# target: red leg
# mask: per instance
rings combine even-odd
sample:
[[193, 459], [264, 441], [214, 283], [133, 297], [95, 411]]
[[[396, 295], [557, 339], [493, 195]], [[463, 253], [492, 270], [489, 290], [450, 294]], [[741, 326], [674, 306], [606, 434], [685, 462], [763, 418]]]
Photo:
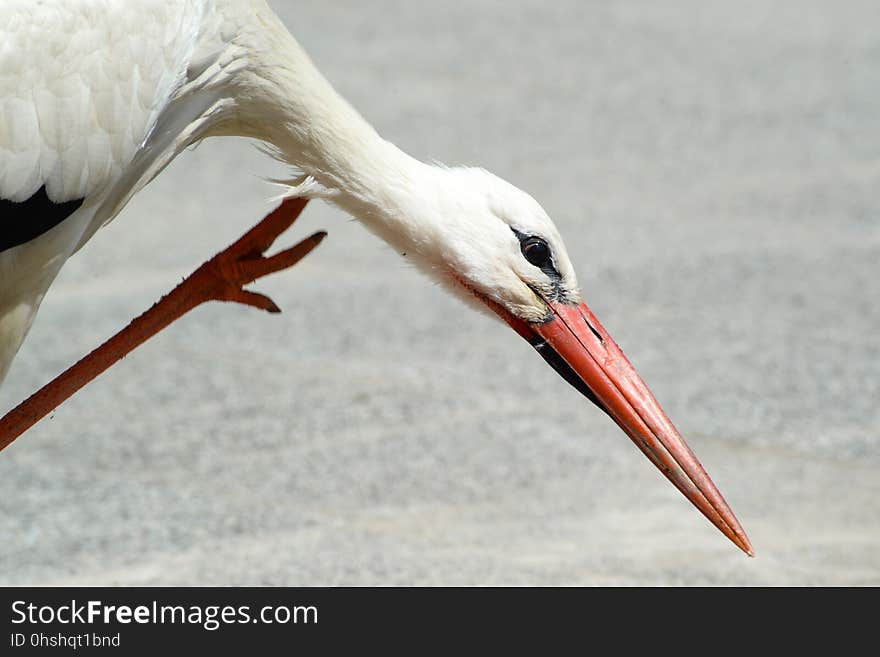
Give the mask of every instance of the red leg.
[[237, 241], [202, 265], [169, 293], [118, 333], [39, 390], [0, 419], [0, 451], [56, 407], [141, 344], [195, 307], [212, 300], [232, 301], [275, 313], [281, 311], [269, 297], [243, 289], [248, 284], [264, 276], [293, 266], [319, 244], [326, 235], [323, 231], [314, 234], [292, 247], [270, 257], [262, 255], [282, 233], [289, 228], [305, 207], [308, 199], [292, 198], [286, 200]]

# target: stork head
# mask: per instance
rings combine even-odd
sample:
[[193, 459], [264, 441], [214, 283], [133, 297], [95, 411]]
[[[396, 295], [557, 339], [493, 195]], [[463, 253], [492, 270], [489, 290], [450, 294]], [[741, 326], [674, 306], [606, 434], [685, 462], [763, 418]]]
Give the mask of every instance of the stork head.
[[550, 316], [547, 301], [576, 303], [580, 301], [576, 276], [558, 230], [543, 208], [528, 194], [485, 170], [476, 168], [443, 169], [446, 180], [438, 197], [439, 216], [436, 221], [435, 243], [429, 245], [435, 271], [445, 275], [452, 290], [470, 295], [493, 310], [525, 322], [543, 322]]
[[528, 194], [480, 168], [437, 169], [440, 184], [428, 186], [430, 197], [408, 209], [405, 229], [388, 240], [403, 239], [402, 248], [414, 251], [420, 264], [454, 291], [495, 314], [529, 342], [555, 371], [614, 420], [639, 448], [703, 514], [748, 555], [752, 554], [750, 542], [724, 499], [627, 358], [580, 297], [575, 272], [557, 228], [539, 204]]

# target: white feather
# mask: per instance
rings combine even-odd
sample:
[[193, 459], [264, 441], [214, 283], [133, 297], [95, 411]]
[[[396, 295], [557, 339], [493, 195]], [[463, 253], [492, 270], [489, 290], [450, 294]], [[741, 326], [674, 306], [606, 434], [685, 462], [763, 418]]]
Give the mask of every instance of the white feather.
[[293, 167], [284, 192], [325, 198], [343, 208], [431, 276], [468, 298], [474, 292], [525, 319], [543, 318], [547, 309], [533, 291], [549, 284], [545, 274], [525, 261], [510, 227], [544, 237], [552, 247], [566, 296], [577, 298], [575, 277], [553, 223], [530, 196], [480, 169], [453, 169], [418, 162], [385, 140], [334, 90], [263, 0], [1, 0], [3, 21], [0, 25], [0, 198], [23, 202], [44, 184], [52, 201], [85, 198], [83, 206], [63, 222], [31, 242], [0, 252], [0, 380], [26, 333], [44, 293], [67, 258], [125, 206], [128, 200], [185, 148], [206, 136], [241, 135], [264, 141], [272, 155]]
[[119, 0], [4, 0], [0, 25], [0, 157], [4, 167], [0, 179], [0, 197], [22, 202], [44, 185], [51, 200], [59, 201], [85, 197], [102, 188], [128, 165], [185, 72], [185, 64], [193, 47], [193, 28], [205, 3], [161, 0], [126, 2]]

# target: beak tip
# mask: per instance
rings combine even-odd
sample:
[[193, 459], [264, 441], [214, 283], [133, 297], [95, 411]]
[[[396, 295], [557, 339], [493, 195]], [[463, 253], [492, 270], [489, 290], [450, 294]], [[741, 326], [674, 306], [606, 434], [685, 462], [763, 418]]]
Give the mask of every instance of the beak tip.
[[545, 301], [551, 312], [550, 317], [540, 323], [526, 323], [522, 320], [507, 321], [534, 346], [539, 345], [539, 352], [558, 373], [610, 416], [648, 458], [696, 508], [732, 542], [749, 557], [754, 557], [754, 551], [747, 536], [718, 489], [623, 353], [583, 302], [575, 304]]
[[750, 541], [740, 526], [737, 526], [738, 531], [735, 532], [733, 536], [729, 536], [735, 545], [750, 558], [755, 558], [755, 553]]

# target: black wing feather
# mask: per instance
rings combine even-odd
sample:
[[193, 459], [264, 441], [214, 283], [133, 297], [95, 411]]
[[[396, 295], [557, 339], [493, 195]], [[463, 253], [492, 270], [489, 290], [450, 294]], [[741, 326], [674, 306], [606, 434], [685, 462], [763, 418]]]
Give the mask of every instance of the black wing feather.
[[77, 210], [82, 204], [84, 199], [77, 199], [59, 203], [52, 202], [48, 197], [44, 186], [26, 200], [19, 203], [0, 198], [0, 252], [28, 242], [40, 236], [63, 221]]

